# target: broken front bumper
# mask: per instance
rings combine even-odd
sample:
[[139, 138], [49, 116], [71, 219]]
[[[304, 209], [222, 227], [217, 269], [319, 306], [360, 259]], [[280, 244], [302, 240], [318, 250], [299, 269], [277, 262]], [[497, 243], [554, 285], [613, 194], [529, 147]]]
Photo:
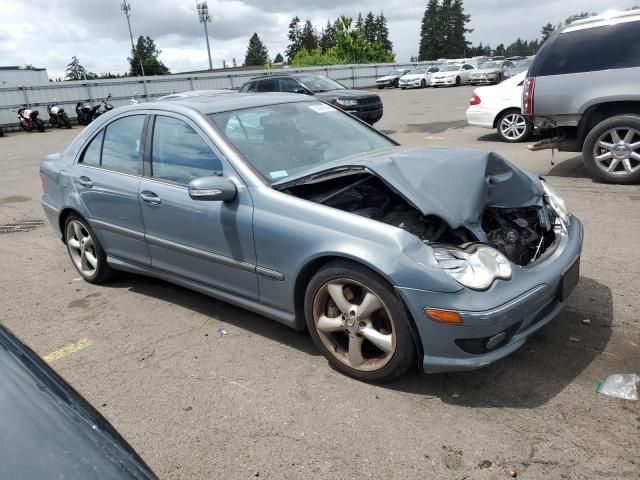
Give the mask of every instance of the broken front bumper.
[[[397, 288], [415, 319], [423, 350], [423, 370], [428, 373], [470, 370], [486, 366], [510, 354], [522, 346], [530, 335], [548, 323], [560, 313], [566, 301], [566, 296], [575, 285], [579, 258], [582, 246], [582, 225], [577, 218], [572, 217], [567, 233], [560, 235], [559, 244], [553, 253], [541, 263], [528, 267], [514, 266], [513, 277], [507, 281], [497, 280], [487, 291], [476, 291], [466, 288], [454, 293], [446, 293], [406, 288]], [[444, 324], [428, 319], [423, 312], [425, 308], [452, 310], [459, 313], [463, 320], [461, 325]]]

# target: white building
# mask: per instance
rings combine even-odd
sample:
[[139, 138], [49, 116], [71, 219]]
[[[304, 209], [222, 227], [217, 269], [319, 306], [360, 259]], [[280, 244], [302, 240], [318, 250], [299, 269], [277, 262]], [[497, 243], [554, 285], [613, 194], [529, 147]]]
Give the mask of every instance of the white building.
[[5, 87], [28, 86], [44, 84], [49, 83], [48, 75], [45, 68], [24, 69], [17, 66], [0, 66], [0, 88]]

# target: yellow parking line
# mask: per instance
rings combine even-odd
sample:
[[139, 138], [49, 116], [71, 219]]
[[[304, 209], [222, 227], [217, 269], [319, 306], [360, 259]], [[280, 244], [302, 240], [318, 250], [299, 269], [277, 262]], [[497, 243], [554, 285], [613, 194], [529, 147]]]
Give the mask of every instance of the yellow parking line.
[[43, 358], [45, 362], [50, 363], [60, 359], [69, 354], [76, 352], [85, 348], [92, 344], [92, 340], [88, 338], [84, 338], [76, 342], [69, 344], [59, 349], [44, 356]]

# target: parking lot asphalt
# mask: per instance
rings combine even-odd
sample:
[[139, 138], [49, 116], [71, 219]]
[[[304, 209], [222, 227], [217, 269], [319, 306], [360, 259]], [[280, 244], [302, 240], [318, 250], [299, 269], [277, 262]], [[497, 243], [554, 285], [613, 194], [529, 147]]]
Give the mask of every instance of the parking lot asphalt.
[[[612, 373], [640, 373], [640, 186], [601, 185], [589, 178], [576, 154], [556, 153], [553, 166], [550, 151], [528, 152], [523, 144], [502, 144], [494, 131], [467, 126], [464, 114], [472, 87], [407, 91], [382, 90], [385, 115], [376, 126], [404, 144], [494, 150], [520, 166], [545, 175], [586, 227], [580, 282], [563, 313], [512, 356], [480, 371], [429, 376], [416, 371], [389, 385], [372, 385], [352, 380], [331, 369], [307, 336], [243, 310], [158, 280], [123, 274], [107, 285], [96, 286], [83, 282], [73, 268], [64, 247], [47, 224], [22, 232], [0, 233], [0, 320], [43, 357], [110, 421], [162, 479], [257, 478], [301, 478], [502, 479], [513, 469], [519, 478], [640, 478], [640, 402], [615, 399], [595, 393], [595, 382]], [[0, 225], [45, 218], [39, 204], [40, 184], [37, 171], [40, 156], [62, 150], [81, 129], [77, 128], [37, 134], [11, 133], [0, 139]], [[229, 335], [220, 336], [217, 329], [224, 328]]]

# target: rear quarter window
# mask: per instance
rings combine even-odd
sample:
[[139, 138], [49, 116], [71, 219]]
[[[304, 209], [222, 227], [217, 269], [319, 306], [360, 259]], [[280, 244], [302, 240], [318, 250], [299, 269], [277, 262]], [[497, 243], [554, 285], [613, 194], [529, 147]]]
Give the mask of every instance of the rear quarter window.
[[596, 27], [559, 34], [550, 45], [539, 53], [543, 58], [536, 71], [532, 71], [532, 76], [542, 76], [557, 75], [613, 69], [640, 67], [640, 21], [635, 21], [618, 24]]

